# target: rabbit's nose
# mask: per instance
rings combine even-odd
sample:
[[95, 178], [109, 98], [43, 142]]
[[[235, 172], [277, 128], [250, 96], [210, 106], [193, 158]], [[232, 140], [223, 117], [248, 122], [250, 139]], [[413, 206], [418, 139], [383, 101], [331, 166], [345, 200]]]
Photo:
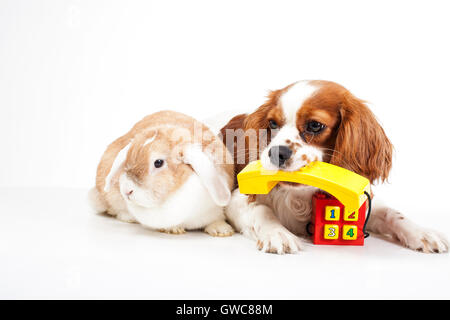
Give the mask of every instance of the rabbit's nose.
[[129, 196], [133, 193], [133, 190], [130, 190], [126, 192], [126, 195]]

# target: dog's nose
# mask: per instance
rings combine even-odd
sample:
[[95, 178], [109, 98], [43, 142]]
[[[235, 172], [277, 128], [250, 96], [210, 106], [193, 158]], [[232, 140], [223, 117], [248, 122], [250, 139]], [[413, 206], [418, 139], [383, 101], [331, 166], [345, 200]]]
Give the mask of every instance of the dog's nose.
[[275, 146], [270, 148], [268, 153], [271, 163], [279, 167], [283, 166], [286, 161], [290, 158], [292, 154], [292, 150], [289, 147], [285, 146]]
[[130, 190], [126, 192], [126, 195], [129, 196], [133, 193], [133, 190]]

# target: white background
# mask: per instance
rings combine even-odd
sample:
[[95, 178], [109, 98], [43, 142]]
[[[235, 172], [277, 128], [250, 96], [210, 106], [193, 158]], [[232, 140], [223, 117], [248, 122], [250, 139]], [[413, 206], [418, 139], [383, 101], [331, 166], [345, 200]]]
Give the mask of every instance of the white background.
[[[74, 293], [56, 281], [45, 294], [39, 285], [29, 285], [31, 280], [15, 271], [25, 257], [11, 239], [19, 234], [11, 226], [30, 225], [28, 215], [47, 217], [39, 225], [47, 231], [64, 228], [78, 216], [89, 219], [84, 202], [85, 191], [93, 185], [96, 166], [107, 144], [124, 133], [143, 116], [162, 109], [174, 109], [204, 120], [226, 112], [233, 113], [258, 107], [269, 90], [280, 88], [300, 79], [323, 79], [335, 81], [345, 86], [359, 97], [368, 101], [394, 145], [396, 150], [390, 184], [379, 187], [377, 193], [419, 223], [437, 228], [448, 235], [450, 207], [447, 202], [449, 174], [448, 161], [450, 154], [448, 143], [450, 48], [448, 33], [450, 29], [449, 6], [446, 1], [108, 1], [81, 1], [73, 0], [35, 1], [1, 0], [0, 5], [0, 138], [2, 149], [0, 160], [1, 214], [8, 217], [3, 224], [2, 254], [10, 257], [8, 279], [0, 294], [7, 297], [85, 297], [87, 290]], [[412, 253], [392, 244], [388, 249], [396, 267], [402, 265], [402, 257], [410, 254], [419, 274], [409, 273], [416, 279], [430, 277], [419, 272], [429, 262], [448, 272], [432, 274], [443, 287], [436, 292], [420, 291], [412, 297], [449, 297], [450, 269], [448, 254], [438, 258]], [[69, 259], [66, 268], [59, 269], [62, 275], [75, 272], [80, 278], [96, 275], [95, 271], [87, 271]], [[95, 217], [99, 219], [88, 229], [111, 238], [110, 230], [102, 227], [104, 217]], [[30, 226], [30, 232], [22, 231], [19, 243], [44, 239]], [[254, 250], [251, 242], [237, 236], [229, 241], [242, 243], [245, 258]], [[47, 283], [45, 263], [40, 260], [29, 264]], [[311, 246], [310, 251], [325, 252], [321, 260], [307, 260], [312, 269], [334, 251]], [[91, 297], [115, 296], [100, 283]], [[161, 283], [162, 290], [138, 297], [172, 297]], [[374, 239], [374, 256], [385, 253], [383, 241]], [[305, 292], [298, 296], [295, 290], [289, 294], [263, 295], [259, 297], [308, 297]], [[257, 255], [254, 261], [269, 259], [268, 265], [284, 263], [276, 258]], [[256, 288], [235, 297], [258, 297], [261, 289]], [[383, 297], [384, 285], [377, 281], [375, 297]], [[387, 276], [395, 266], [383, 265], [380, 277]], [[136, 227], [105, 220], [121, 230]], [[63, 229], [47, 241], [56, 244]], [[203, 236], [187, 235], [187, 241], [196, 241]], [[215, 243], [204, 240], [206, 250]], [[23, 207], [33, 202], [38, 197], [37, 206]], [[83, 229], [85, 221], [72, 224]], [[232, 291], [226, 291], [225, 297], [233, 297]], [[163, 246], [168, 242], [157, 235]], [[21, 288], [15, 281], [25, 281]], [[175, 240], [170, 242], [177, 253]], [[408, 291], [399, 291], [399, 298]], [[73, 259], [74, 252], [65, 253]], [[86, 247], [94, 245], [86, 240]], [[43, 205], [53, 203], [49, 209]], [[202, 297], [202, 290], [195, 297]]]

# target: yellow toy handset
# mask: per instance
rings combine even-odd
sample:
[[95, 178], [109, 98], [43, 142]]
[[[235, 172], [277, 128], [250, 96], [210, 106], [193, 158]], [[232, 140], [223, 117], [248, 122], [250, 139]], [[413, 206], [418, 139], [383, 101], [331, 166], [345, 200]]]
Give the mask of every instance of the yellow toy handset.
[[301, 183], [319, 188], [335, 196], [350, 212], [357, 211], [367, 199], [365, 192], [370, 195], [370, 181], [366, 178], [359, 175], [351, 171], [328, 163], [316, 161], [312, 162], [299, 170], [294, 172], [278, 171], [271, 171], [263, 168], [260, 160], [249, 163], [237, 176], [238, 183], [241, 194], [266, 194], [270, 192], [279, 181]]

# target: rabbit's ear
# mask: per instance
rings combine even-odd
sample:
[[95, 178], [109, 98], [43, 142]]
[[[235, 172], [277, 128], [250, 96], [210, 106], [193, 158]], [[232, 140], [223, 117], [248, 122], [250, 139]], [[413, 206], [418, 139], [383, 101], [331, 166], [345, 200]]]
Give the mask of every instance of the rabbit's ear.
[[198, 176], [216, 204], [220, 206], [225, 206], [229, 203], [231, 196], [230, 189], [224, 176], [216, 168], [211, 158], [203, 152], [201, 146], [197, 144], [192, 144], [186, 146], [183, 150], [183, 162], [192, 166], [193, 169]]
[[128, 144], [124, 145], [124, 146], [118, 153], [105, 180], [104, 190], [105, 192], [109, 192], [111, 187], [111, 181], [117, 171], [125, 161], [127, 157], [128, 151], [133, 141], [133, 139], [131, 139]]

